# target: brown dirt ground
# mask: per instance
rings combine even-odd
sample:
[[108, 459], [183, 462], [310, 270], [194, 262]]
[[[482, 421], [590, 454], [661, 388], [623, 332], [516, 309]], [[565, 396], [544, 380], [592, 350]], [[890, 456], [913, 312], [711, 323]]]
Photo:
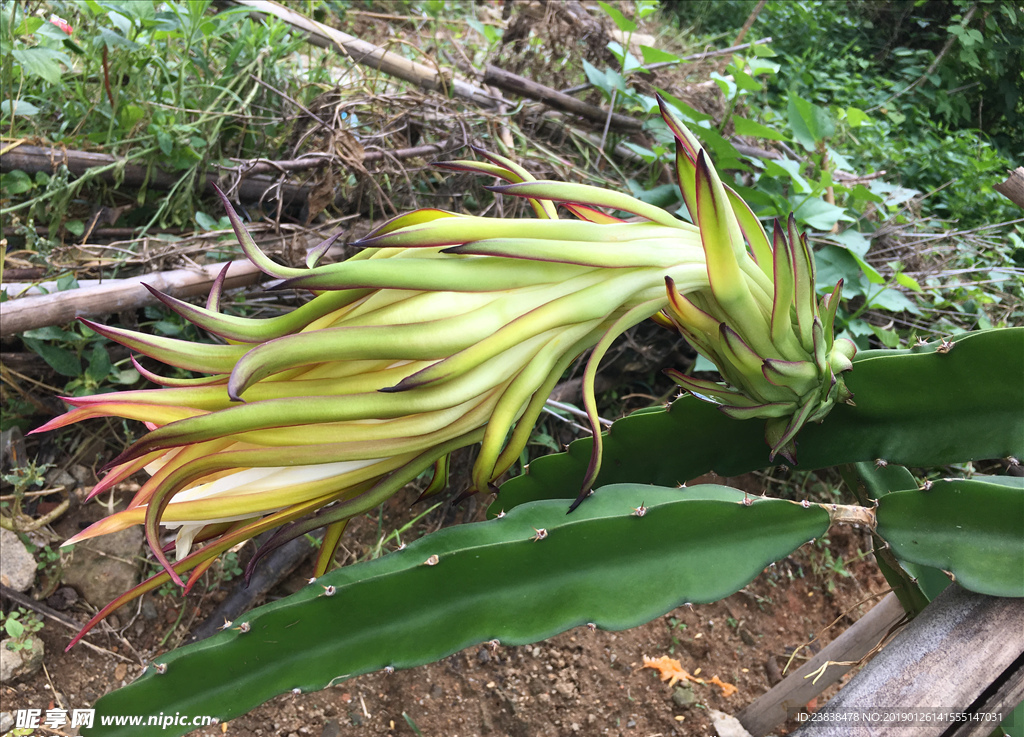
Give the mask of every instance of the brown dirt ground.
[[[391, 674], [368, 674], [315, 693], [280, 696], [229, 723], [196, 731], [198, 735], [352, 737], [415, 735], [437, 737], [603, 735], [647, 737], [714, 735], [707, 713], [708, 708], [733, 714], [771, 687], [795, 650], [794, 666], [838, 635], [875, 602], [861, 603], [886, 586], [869, 554], [869, 540], [858, 530], [838, 529], [768, 569], [741, 592], [714, 604], [679, 608], [643, 626], [623, 632], [572, 630], [532, 646], [471, 648], [431, 665]], [[83, 708], [142, 673], [140, 659], [150, 660], [184, 639], [191, 623], [198, 623], [239, 582], [231, 581], [208, 593], [183, 600], [175, 596], [148, 595], [158, 615], [150, 621], [139, 615], [139, 604], [117, 622], [121, 636], [110, 630], [89, 638], [112, 654], [98, 653], [80, 646], [64, 654], [71, 631], [49, 621], [41, 634], [46, 646], [45, 670], [26, 682], [2, 687], [3, 709], [38, 708]], [[644, 656], [677, 658], [689, 672], [708, 679], [715, 676], [738, 687], [738, 693], [726, 698], [717, 686], [692, 684], [696, 704], [683, 708], [671, 698], [675, 689], [660, 681], [654, 670], [641, 668]], [[377, 542], [380, 529], [395, 529], [416, 513], [400, 495], [386, 507], [383, 528], [377, 518], [361, 517], [343, 543], [352, 556], [361, 557]], [[297, 588], [309, 574], [309, 562], [271, 593], [277, 597]], [[425, 517], [414, 530], [419, 535], [445, 522], [440, 512]], [[828, 565], [835, 560], [843, 560], [847, 577]], [[85, 610], [67, 612], [84, 622]], [[482, 517], [482, 504], [467, 516]], [[807, 646], [820, 631], [821, 639]]]

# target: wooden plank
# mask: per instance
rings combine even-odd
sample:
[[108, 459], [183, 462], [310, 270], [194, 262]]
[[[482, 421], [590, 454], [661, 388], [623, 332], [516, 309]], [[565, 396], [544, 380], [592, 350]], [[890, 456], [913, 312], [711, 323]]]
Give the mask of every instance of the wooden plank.
[[[990, 734], [998, 723], [983, 720], [985, 712], [1009, 713], [1016, 705], [1024, 675], [1024, 600], [986, 596], [951, 585], [903, 630], [818, 713], [820, 721], [803, 726], [793, 734], [797, 737], [930, 737]], [[884, 714], [888, 712], [906, 721], [870, 721], [850, 719], [854, 713]], [[950, 712], [981, 716], [967, 722], [937, 718]]]

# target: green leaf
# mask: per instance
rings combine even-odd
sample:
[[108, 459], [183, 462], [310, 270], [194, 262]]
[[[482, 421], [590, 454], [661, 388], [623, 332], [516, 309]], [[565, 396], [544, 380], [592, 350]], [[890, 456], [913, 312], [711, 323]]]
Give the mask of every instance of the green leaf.
[[920, 310], [914, 302], [910, 300], [907, 296], [895, 289], [885, 289], [871, 297], [869, 306], [873, 308], [887, 310], [895, 312], [907, 311], [915, 314], [919, 314]]
[[[948, 353], [937, 353], [938, 343], [902, 350], [862, 351], [854, 360], [854, 369], [844, 375], [857, 406], [839, 405], [819, 424], [806, 425], [797, 437], [797, 469], [810, 470], [882, 458], [892, 464], [926, 467], [1011, 456], [1024, 458], [1024, 381], [1024, 328], [1007, 328], [956, 336]], [[627, 481], [669, 486], [684, 483], [712, 470], [726, 477], [770, 467], [762, 420], [731, 420], [711, 405], [688, 396], [674, 402], [668, 410], [657, 409], [634, 414], [615, 422], [605, 437], [602, 468], [596, 486]], [[507, 510], [527, 501], [558, 497], [572, 500], [579, 492], [590, 458], [591, 439], [573, 441], [565, 453], [543, 457], [530, 464], [528, 472], [503, 484], [490, 513]]]
[[771, 176], [783, 178], [787, 178], [792, 182], [794, 191], [801, 194], [811, 192], [811, 184], [802, 176], [801, 171], [802, 167], [801, 162], [786, 158], [785, 159], [771, 160], [771, 159], [764, 161], [765, 173]]
[[763, 85], [757, 80], [742, 70], [734, 70], [732, 75], [738, 87], [743, 90], [750, 92], [758, 92], [763, 89]]
[[914, 563], [940, 568], [952, 572], [959, 584], [970, 590], [995, 596], [1024, 597], [1024, 478], [1005, 477], [997, 482], [987, 479], [955, 479], [935, 481], [929, 489], [895, 492], [881, 498], [877, 512], [878, 525], [877, 533], [888, 542], [896, 556]]
[[627, 33], [632, 33], [636, 31], [638, 26], [634, 21], [628, 18], [617, 8], [607, 3], [602, 0], [598, 0], [599, 6], [609, 15], [620, 31]]
[[808, 197], [801, 200], [793, 212], [798, 220], [806, 223], [817, 230], [828, 231], [839, 221], [854, 222], [854, 218], [846, 214], [846, 209], [826, 202], [819, 197]]
[[23, 336], [22, 340], [30, 349], [44, 359], [49, 366], [62, 376], [71, 377], [77, 377], [81, 375], [82, 371], [81, 363], [77, 355], [73, 352], [45, 342]]
[[771, 140], [785, 140], [785, 136], [778, 131], [762, 124], [750, 120], [734, 114], [732, 118], [736, 135], [755, 137], [755, 138]]
[[31, 177], [27, 174], [19, 170], [12, 170], [5, 174], [2, 181], [2, 188], [5, 193], [12, 195], [21, 194], [31, 189], [33, 185]]
[[899, 272], [895, 276], [896, 281], [899, 285], [912, 290], [918, 293], [923, 293], [923, 289], [917, 281], [905, 273]]
[[818, 142], [831, 137], [835, 132], [835, 126], [827, 110], [805, 100], [794, 93], [790, 93], [788, 105], [788, 121], [796, 139], [807, 151], [814, 151]]
[[64, 226], [66, 230], [76, 237], [80, 237], [84, 234], [85, 226], [84, 221], [77, 219], [72, 219], [64, 222]]
[[34, 47], [26, 49], [14, 49], [12, 54], [27, 75], [37, 76], [51, 84], [56, 85], [60, 83], [61, 75], [60, 63], [70, 66], [70, 62], [64, 54], [55, 50], [43, 47]]
[[840, 233], [831, 237], [831, 240], [839, 243], [850, 252], [863, 259], [871, 247], [871, 241], [861, 233], [852, 229], [848, 229]]
[[31, 116], [39, 113], [39, 109], [34, 105], [24, 100], [16, 99], [14, 100], [6, 100], [0, 101], [0, 114], [5, 115], [14, 115]]
[[591, 84], [609, 94], [611, 91], [611, 87], [608, 81], [605, 73], [594, 66], [584, 59], [583, 64], [586, 77]]
[[857, 127], [874, 124], [874, 120], [861, 109], [854, 107], [849, 107], [845, 109], [846, 120], [851, 127]]
[[172, 153], [174, 144], [173, 139], [165, 130], [157, 130], [156, 135], [157, 141], [160, 148], [163, 153], [168, 156]]
[[666, 51], [641, 44], [640, 48], [645, 66], [646, 65], [657, 63], [680, 62], [681, 58], [676, 55]]
[[86, 370], [86, 375], [94, 382], [99, 383], [108, 376], [112, 368], [112, 364], [106, 349], [102, 344], [96, 343], [89, 355], [88, 366]]
[[94, 44], [98, 47], [104, 44], [110, 48], [124, 48], [130, 51], [135, 51], [143, 48], [141, 45], [112, 30], [105, 28], [100, 28], [97, 35], [94, 40]]
[[[405, 668], [437, 660], [461, 649], [495, 638], [505, 645], [525, 645], [590, 622], [610, 631], [636, 626], [687, 602], [713, 602], [743, 587], [766, 566], [828, 530], [829, 520], [825, 510], [780, 500], [745, 499], [744, 493], [725, 487], [660, 488], [631, 484], [601, 488], [570, 516], [562, 499], [523, 505], [501, 519], [443, 529], [377, 560], [335, 570], [288, 598], [266, 605], [245, 616], [249, 631], [241, 633], [238, 620], [229, 631], [158, 659], [167, 668], [162, 675], [151, 669], [136, 682], [98, 701], [96, 723], [107, 714], [175, 712], [213, 715], [225, 721], [282, 692], [315, 690], [387, 666]], [[103, 727], [103, 737], [182, 734], [188, 728]]]

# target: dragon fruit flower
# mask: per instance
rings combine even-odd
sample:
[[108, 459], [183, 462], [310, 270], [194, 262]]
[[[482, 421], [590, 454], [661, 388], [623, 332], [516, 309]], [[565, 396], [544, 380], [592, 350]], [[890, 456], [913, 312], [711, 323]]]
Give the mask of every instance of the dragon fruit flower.
[[[684, 386], [736, 416], [769, 418], [767, 437], [773, 452], [790, 452], [796, 429], [847, 396], [837, 375], [848, 366], [852, 351], [831, 337], [837, 290], [819, 310], [814, 306], [813, 269], [805, 243], [792, 235], [770, 243], [755, 216], [721, 181], [696, 140], [663, 106], [663, 114], [679, 140], [680, 185], [695, 225], [632, 197], [586, 185], [535, 180], [521, 165], [482, 151], [483, 161], [452, 161], [441, 167], [493, 176], [505, 182], [492, 191], [528, 199], [536, 218], [508, 220], [424, 209], [394, 218], [354, 244], [363, 250], [345, 262], [317, 265], [338, 235], [310, 250], [306, 269], [279, 266], [259, 250], [224, 195], [220, 195], [246, 256], [284, 287], [312, 290], [314, 299], [287, 314], [265, 320], [232, 316], [220, 312], [221, 274], [204, 308], [152, 291], [167, 307], [224, 342], [202, 344], [87, 323], [98, 333], [165, 364], [203, 375], [197, 379], [168, 379], [135, 365], [161, 388], [65, 399], [74, 408], [35, 431], [49, 430], [94, 417], [114, 416], [145, 422], [150, 431], [115, 458], [92, 497], [145, 469], [151, 476], [127, 506], [73, 537], [68, 544], [139, 524], [163, 570], [106, 606], [79, 635], [120, 605], [170, 580], [190, 587], [221, 553], [268, 530], [278, 530], [257, 552], [249, 568], [273, 548], [310, 531], [326, 527], [315, 575], [326, 571], [348, 520], [371, 509], [433, 467], [434, 476], [423, 497], [444, 488], [450, 452], [480, 442], [469, 491], [493, 490], [496, 480], [517, 461], [550, 392], [573, 360], [592, 348], [583, 373], [584, 404], [595, 436], [594, 452], [576, 506], [585, 496], [600, 470], [601, 436], [594, 391], [597, 366], [617, 335], [649, 317], [678, 330], [720, 367], [731, 388], [674, 375]], [[164, 541], [160, 530], [174, 530], [174, 539]], [[559, 218], [559, 204], [574, 218]]]

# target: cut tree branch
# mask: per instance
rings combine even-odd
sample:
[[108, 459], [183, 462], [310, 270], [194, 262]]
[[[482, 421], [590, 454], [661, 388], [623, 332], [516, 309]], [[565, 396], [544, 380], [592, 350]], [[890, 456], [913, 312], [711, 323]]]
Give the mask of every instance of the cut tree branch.
[[633, 132], [641, 130], [642, 125], [640, 121], [625, 115], [607, 111], [536, 82], [489, 64], [486, 67], [483, 80], [485, 84], [492, 85], [504, 91], [541, 102], [554, 109], [580, 116], [592, 122], [604, 125], [610, 118], [610, 127], [617, 130]]
[[1007, 173], [1010, 175], [1004, 182], [993, 185], [993, 189], [1008, 198], [1018, 206], [1024, 209], [1024, 167], [1019, 167]]
[[385, 73], [429, 90], [444, 92], [450, 91], [453, 95], [471, 100], [480, 107], [491, 109], [501, 104], [503, 100], [468, 82], [441, 73], [436, 69], [419, 63], [311, 19], [300, 13], [272, 0], [230, 0], [235, 4], [243, 6], [257, 13], [273, 16], [306, 33], [310, 43], [319, 47], [337, 49], [356, 63]]

